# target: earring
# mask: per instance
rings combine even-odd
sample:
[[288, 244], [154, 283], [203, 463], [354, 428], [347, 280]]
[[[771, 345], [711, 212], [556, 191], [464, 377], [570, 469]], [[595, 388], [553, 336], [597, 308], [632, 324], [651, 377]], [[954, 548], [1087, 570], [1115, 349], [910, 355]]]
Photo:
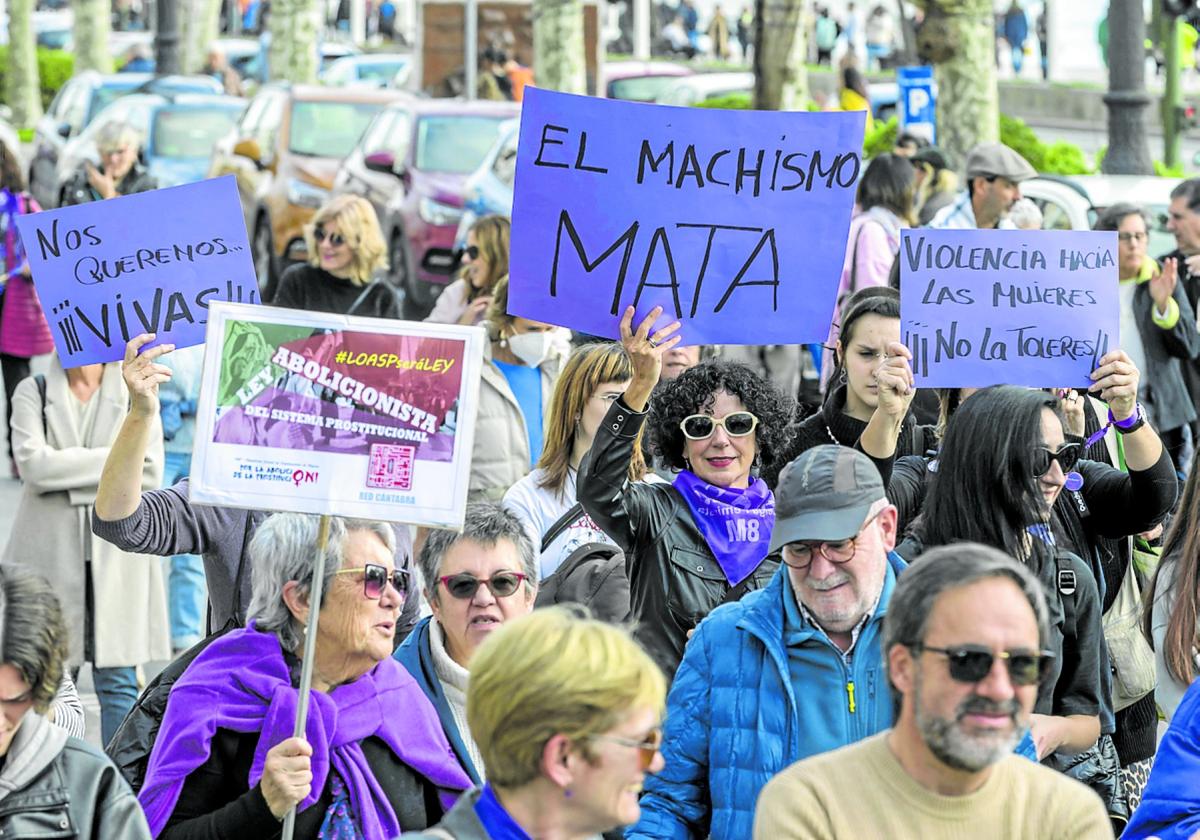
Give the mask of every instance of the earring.
[[692, 466], [690, 459], [684, 456], [684, 460], [686, 467], [687, 471], [693, 471]]
[[837, 380], [839, 384], [844, 385], [848, 383], [847, 374], [846, 370], [843, 368]]
[[572, 798], [573, 793], [569, 787], [564, 789], [564, 797], [568, 799]]

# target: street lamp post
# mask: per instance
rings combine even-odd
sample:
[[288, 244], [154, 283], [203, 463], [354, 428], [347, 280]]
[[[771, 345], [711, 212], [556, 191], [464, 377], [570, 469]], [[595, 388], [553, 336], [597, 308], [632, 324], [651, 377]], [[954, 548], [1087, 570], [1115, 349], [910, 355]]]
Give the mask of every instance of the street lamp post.
[[1151, 103], [1145, 84], [1145, 25], [1142, 0], [1111, 0], [1108, 11], [1108, 53], [1109, 89], [1103, 98], [1108, 110], [1108, 147], [1102, 163], [1102, 171], [1109, 174], [1152, 175], [1153, 171], [1145, 120], [1145, 109]]
[[156, 0], [156, 27], [154, 45], [156, 68], [156, 75], [172, 75], [181, 73], [179, 52], [180, 30], [178, 12], [178, 0]]

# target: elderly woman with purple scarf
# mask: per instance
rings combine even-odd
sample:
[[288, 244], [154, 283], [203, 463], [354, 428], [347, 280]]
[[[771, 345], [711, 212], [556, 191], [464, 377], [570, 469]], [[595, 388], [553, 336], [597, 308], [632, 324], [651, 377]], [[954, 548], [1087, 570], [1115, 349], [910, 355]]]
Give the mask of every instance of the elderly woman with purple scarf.
[[[769, 583], [779, 558], [767, 559], [775, 512], [773, 494], [756, 474], [783, 449], [793, 407], [790, 400], [745, 366], [716, 360], [704, 362], [657, 389], [664, 354], [681, 342], [677, 322], [653, 329], [663, 310], [657, 306], [635, 329], [633, 307], [628, 307], [621, 320], [622, 342], [633, 364], [633, 381], [608, 411], [579, 470], [577, 496], [585, 511], [625, 551], [630, 579], [632, 617], [636, 623], [635, 636], [670, 679], [675, 674], [689, 632], [715, 607]], [[648, 417], [653, 451], [661, 463], [679, 472], [673, 484], [627, 483], [636, 436]]]
[[281, 818], [295, 805], [297, 811], [295, 838], [384, 840], [435, 824], [458, 794], [470, 786], [423, 691], [391, 656], [395, 625], [410, 584], [406, 570], [394, 567], [394, 530], [386, 524], [332, 518], [305, 739], [292, 738], [318, 530], [317, 517], [277, 513], [259, 527], [250, 545], [253, 591], [246, 627], [228, 632], [207, 645], [173, 686], [139, 798], [155, 838], [273, 837], [279, 834]]

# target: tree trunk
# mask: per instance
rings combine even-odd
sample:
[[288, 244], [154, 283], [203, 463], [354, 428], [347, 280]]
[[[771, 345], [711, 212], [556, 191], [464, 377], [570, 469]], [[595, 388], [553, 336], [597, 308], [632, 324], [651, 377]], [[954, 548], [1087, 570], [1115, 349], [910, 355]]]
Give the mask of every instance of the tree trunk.
[[[13, 125], [18, 128], [31, 128], [42, 114], [39, 77], [34, 34], [31, 19], [35, 0], [8, 0], [9, 4], [9, 41], [8, 64], [4, 92], [4, 100], [11, 108]], [[11, 150], [15, 154], [17, 150]]]
[[221, 0], [179, 0], [181, 9], [181, 32], [180, 55], [181, 65], [184, 73], [196, 73], [203, 67], [206, 61], [208, 47], [219, 38], [221, 6]]
[[1108, 48], [1109, 92], [1103, 97], [1108, 110], [1108, 147], [1102, 163], [1102, 172], [1109, 174], [1153, 175], [1153, 164], [1149, 148], [1144, 109], [1151, 103], [1145, 87], [1145, 70], [1144, 51], [1145, 25], [1141, 0], [1111, 0], [1108, 12]]
[[805, 34], [803, 30], [803, 0], [756, 0], [753, 68], [755, 73], [754, 108], [761, 110], [799, 110], [806, 107], [809, 96], [804, 60], [805, 52]]
[[586, 70], [584, 60], [583, 8], [581, 0], [534, 0], [532, 10], [533, 22], [534, 72], [536, 83], [539, 87], [577, 94], [586, 94]]
[[72, 29], [75, 60], [74, 68], [76, 73], [86, 70], [95, 70], [101, 73], [109, 73], [113, 67], [109, 50], [110, 20], [111, 6], [109, 0], [71, 0], [71, 8], [73, 12], [73, 24]]
[[317, 77], [317, 39], [323, 17], [318, 3], [313, 0], [274, 0], [271, 5], [271, 12], [269, 17], [270, 41], [268, 64], [269, 75], [272, 80], [283, 80], [298, 84], [314, 84]]
[[992, 6], [988, 0], [925, 0], [926, 16], [919, 39], [922, 60], [933, 63], [938, 87], [936, 114], [939, 146], [950, 153], [960, 168], [964, 165], [968, 152], [978, 144], [999, 141], [999, 114], [995, 59], [996, 42]]

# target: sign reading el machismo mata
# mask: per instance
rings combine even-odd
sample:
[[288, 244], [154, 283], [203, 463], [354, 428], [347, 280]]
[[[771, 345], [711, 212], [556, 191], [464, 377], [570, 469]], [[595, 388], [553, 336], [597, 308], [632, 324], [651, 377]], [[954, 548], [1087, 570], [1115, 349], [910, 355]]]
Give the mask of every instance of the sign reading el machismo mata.
[[825, 341], [835, 306], [856, 184], [862, 167], [863, 112], [760, 112], [671, 107], [575, 96], [530, 87], [523, 102], [514, 187], [509, 305], [510, 313], [615, 339], [621, 314], [632, 303], [640, 316], [659, 304], [665, 309], [659, 326], [680, 319], [685, 344], [779, 344]]
[[460, 529], [466, 504], [484, 334], [479, 328], [372, 319], [216, 302], [211, 306], [191, 477], [191, 500], [216, 505], [358, 517]]
[[17, 217], [17, 224], [37, 291], [49, 321], [60, 360], [65, 368], [122, 359], [129, 339], [143, 333], [157, 334], [153, 345], [168, 343], [181, 347], [203, 343], [210, 302], [221, 300], [257, 303], [258, 287], [234, 177], [227, 177]]
[[913, 355], [912, 366], [918, 387], [982, 387], [1001, 383], [1037, 387], [1086, 387], [1100, 358], [1119, 345], [1119, 289], [1115, 233], [1085, 231], [945, 230], [904, 230], [900, 247], [902, 339]]

